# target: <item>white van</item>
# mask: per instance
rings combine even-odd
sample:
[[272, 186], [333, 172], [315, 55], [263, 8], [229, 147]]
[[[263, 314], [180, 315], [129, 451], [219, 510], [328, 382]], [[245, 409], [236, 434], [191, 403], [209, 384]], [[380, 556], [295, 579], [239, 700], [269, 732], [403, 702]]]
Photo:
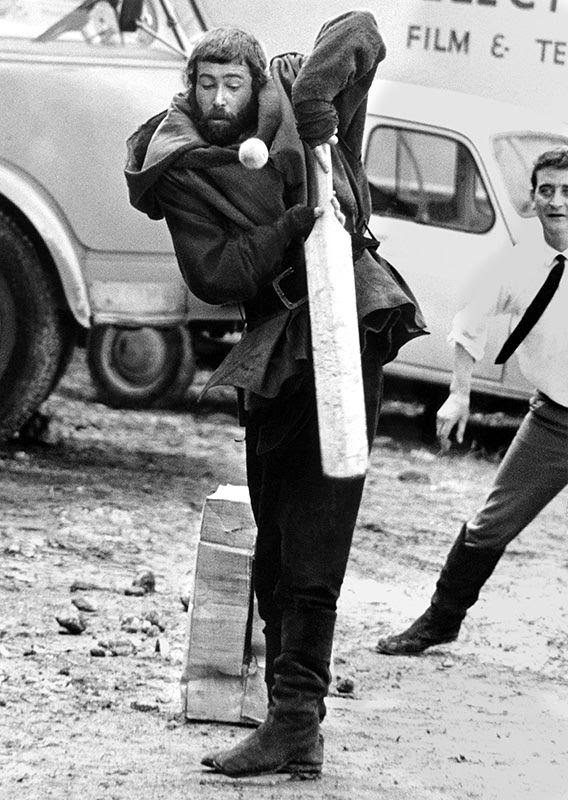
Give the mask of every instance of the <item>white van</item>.
[[[446, 340], [452, 320], [474, 275], [499, 252], [507, 259], [521, 227], [536, 225], [530, 197], [530, 176], [535, 158], [543, 151], [568, 144], [568, 125], [547, 119], [527, 109], [461, 93], [377, 79], [369, 100], [364, 162], [370, 183], [373, 212], [370, 228], [380, 242], [380, 251], [405, 277], [421, 304], [431, 334], [408, 343], [387, 370], [390, 377], [434, 386], [449, 383], [454, 355]], [[482, 395], [524, 399], [531, 391], [513, 358], [505, 365], [494, 365], [494, 359], [510, 329], [511, 317], [495, 318], [490, 332], [486, 356], [474, 369], [473, 391]]]

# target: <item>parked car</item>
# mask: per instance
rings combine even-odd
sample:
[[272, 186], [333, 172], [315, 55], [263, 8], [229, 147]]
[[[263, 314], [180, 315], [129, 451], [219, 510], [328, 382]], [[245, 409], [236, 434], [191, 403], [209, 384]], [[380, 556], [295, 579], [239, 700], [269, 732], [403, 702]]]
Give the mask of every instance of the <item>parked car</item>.
[[89, 363], [102, 399], [114, 405], [145, 405], [181, 395], [191, 381], [195, 362], [191, 338], [195, 328], [221, 335], [241, 324], [238, 308], [210, 306], [193, 297], [181, 279], [165, 223], [152, 222], [130, 207], [123, 175], [126, 137], [143, 121], [167, 107], [173, 95], [182, 89], [182, 67], [192, 39], [204, 28], [197, 8], [186, 0], [109, 0], [4, 0], [0, 4], [0, 91], [3, 112], [0, 116], [0, 439], [17, 432], [54, 387], [78, 341], [88, 343]]
[[[371, 189], [373, 214], [370, 228], [380, 242], [380, 252], [404, 275], [420, 302], [431, 334], [407, 344], [387, 370], [390, 386], [409, 387], [422, 398], [439, 400], [440, 386], [448, 387], [454, 355], [446, 340], [454, 316], [477, 272], [499, 254], [508, 259], [515, 241], [522, 229], [537, 224], [530, 197], [530, 176], [535, 158], [543, 151], [568, 144], [568, 125], [545, 118], [524, 108], [454, 92], [382, 80], [376, 80], [369, 99], [364, 162]], [[494, 365], [494, 359], [510, 328], [511, 316], [493, 319], [485, 358], [475, 365], [473, 387], [478, 402], [492, 398], [522, 400], [531, 392], [513, 357], [506, 365]]]

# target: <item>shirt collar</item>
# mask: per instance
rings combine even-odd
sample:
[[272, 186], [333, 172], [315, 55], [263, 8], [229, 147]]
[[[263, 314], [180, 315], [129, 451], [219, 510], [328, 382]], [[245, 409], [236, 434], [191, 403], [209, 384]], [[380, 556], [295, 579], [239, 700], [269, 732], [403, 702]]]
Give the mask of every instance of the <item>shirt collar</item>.
[[565, 256], [568, 262], [568, 248], [563, 251], [559, 251], [551, 247], [543, 239], [543, 263], [548, 267], [552, 267], [558, 254], [561, 253]]

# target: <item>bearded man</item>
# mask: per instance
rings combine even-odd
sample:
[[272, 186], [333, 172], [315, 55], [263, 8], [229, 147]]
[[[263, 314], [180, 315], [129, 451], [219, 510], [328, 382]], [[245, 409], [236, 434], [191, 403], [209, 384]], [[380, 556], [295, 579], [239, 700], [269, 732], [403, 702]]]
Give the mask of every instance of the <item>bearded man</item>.
[[[279, 771], [319, 774], [324, 760], [320, 723], [324, 716], [337, 603], [345, 572], [364, 479], [334, 480], [323, 475], [320, 460], [303, 245], [319, 211], [310, 201], [310, 175], [324, 143], [331, 143], [336, 208], [352, 237], [369, 445], [376, 431], [382, 388], [382, 367], [406, 341], [423, 333], [424, 324], [410, 290], [388, 264], [373, 252], [378, 243], [365, 235], [370, 209], [368, 186], [360, 159], [368, 89], [386, 50], [372, 14], [351, 11], [324, 25], [308, 59], [294, 52], [274, 58], [268, 71], [263, 49], [252, 35], [234, 28], [209, 30], [196, 45], [185, 68], [187, 91], [174, 97], [170, 110], [147, 122], [130, 139], [126, 174], [132, 204], [151, 217], [166, 219], [182, 274], [193, 294], [210, 303], [240, 302], [246, 322], [246, 332], [215, 373], [207, 386], [222, 384], [238, 387], [246, 429], [247, 476], [252, 508], [258, 528], [253, 584], [265, 628], [268, 713], [265, 722], [236, 747], [205, 756], [204, 765], [232, 776]], [[270, 159], [258, 170], [247, 170], [237, 158], [240, 144], [253, 135], [264, 140]]]

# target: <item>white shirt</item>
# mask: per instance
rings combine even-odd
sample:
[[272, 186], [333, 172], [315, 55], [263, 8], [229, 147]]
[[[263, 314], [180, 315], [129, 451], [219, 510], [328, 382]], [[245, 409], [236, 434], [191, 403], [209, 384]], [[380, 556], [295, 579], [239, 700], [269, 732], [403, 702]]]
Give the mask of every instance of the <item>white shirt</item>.
[[[530, 227], [507, 257], [491, 264], [479, 278], [469, 303], [455, 315], [448, 340], [451, 344], [460, 343], [477, 362], [483, 357], [487, 338], [487, 325], [489, 317], [501, 314], [512, 314], [514, 326], [542, 286], [560, 251], [553, 250], [544, 239], [539, 225], [537, 230]], [[561, 405], [568, 407], [568, 250], [564, 250], [567, 261], [562, 279], [552, 299], [539, 320], [515, 352], [522, 373], [533, 386]]]

